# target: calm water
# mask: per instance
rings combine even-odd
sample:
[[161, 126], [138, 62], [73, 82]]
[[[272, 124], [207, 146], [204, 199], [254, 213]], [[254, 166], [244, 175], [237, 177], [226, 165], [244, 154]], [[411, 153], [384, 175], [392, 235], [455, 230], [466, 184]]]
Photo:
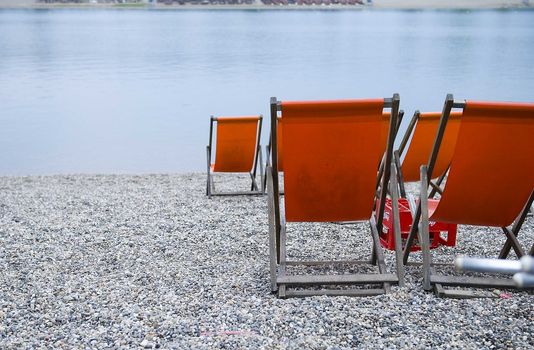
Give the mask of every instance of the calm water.
[[0, 10], [0, 175], [75, 173], [147, 173], [203, 171], [205, 167], [205, 147], [208, 137], [209, 115], [268, 114], [270, 96], [286, 99], [313, 99], [383, 97], [400, 92], [401, 106], [410, 116], [414, 109], [440, 110], [446, 93], [451, 91], [458, 98], [534, 101], [534, 12], [498, 11], [467, 12], [411, 11], [374, 12], [294, 11], [200, 11], [58, 10], [26, 11]]

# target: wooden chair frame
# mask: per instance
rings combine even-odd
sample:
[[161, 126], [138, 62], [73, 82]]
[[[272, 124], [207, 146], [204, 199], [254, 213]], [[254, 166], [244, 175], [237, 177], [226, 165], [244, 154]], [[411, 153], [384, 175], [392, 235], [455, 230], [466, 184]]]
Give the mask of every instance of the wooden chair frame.
[[[452, 298], [472, 298], [494, 296], [493, 294], [476, 292], [469, 290], [447, 289], [443, 286], [471, 287], [476, 288], [515, 288], [515, 284], [511, 279], [484, 277], [454, 276], [437, 274], [433, 266], [438, 265], [453, 265], [443, 263], [433, 264], [430, 247], [428, 227], [429, 229], [428, 199], [433, 198], [436, 193], [442, 194], [443, 190], [440, 186], [442, 180], [440, 176], [436, 182], [431, 181], [434, 167], [450, 113], [453, 108], [465, 109], [465, 101], [454, 101], [452, 94], [448, 94], [445, 101], [440, 122], [433, 149], [428, 162], [428, 166], [424, 165], [420, 168], [421, 185], [420, 200], [413, 215], [413, 224], [403, 254], [403, 261], [405, 265], [412, 265], [408, 261], [410, 249], [417, 234], [421, 246], [423, 274], [423, 288], [428, 291], [433, 290], [437, 296]], [[510, 228], [506, 227], [501, 228], [507, 239], [500, 252], [499, 259], [506, 259], [512, 247], [519, 258], [525, 254], [517, 238], [518, 234], [523, 224], [534, 199], [534, 191], [533, 191], [523, 209]], [[529, 253], [534, 256], [534, 244]], [[414, 262], [413, 265], [421, 265]], [[430, 187], [431, 192], [427, 193]]]
[[[255, 151], [252, 169], [249, 173], [251, 180], [251, 187], [250, 191], [220, 192], [216, 192], [211, 167], [212, 149], [214, 124], [217, 122], [218, 118], [212, 115], [210, 118], [210, 130], [209, 143], [206, 148], [207, 160], [207, 176], [206, 195], [210, 198], [213, 196], [225, 196], [248, 195], [262, 195], [265, 193], [263, 176], [264, 176], [262, 155], [260, 143], [263, 116], [259, 115], [256, 140]], [[258, 163], [260, 168], [261, 188], [257, 184], [256, 178]]]
[[[267, 186], [267, 168], [272, 165], [271, 164], [271, 150], [272, 152], [271, 145], [271, 138], [272, 140], [271, 134], [269, 134], [268, 143], [265, 147], [266, 155], [266, 159], [265, 174], [263, 178], [264, 184], [263, 182], [263, 187], [266, 192]], [[280, 195], [283, 195], [283, 191], [279, 191]], [[278, 120], [282, 119], [278, 116]]]
[[[384, 171], [384, 165], [386, 160], [385, 157], [385, 153], [383, 157], [378, 170], [377, 183], [376, 181], [377, 194], [378, 196], [378, 190], [380, 186], [380, 182]], [[396, 123], [394, 140], [395, 140], [399, 130], [405, 114], [404, 110], [400, 109], [398, 113], [397, 123]], [[397, 173], [397, 182], [399, 178], [398, 169], [396, 169]]]
[[[392, 98], [384, 98], [384, 108], [392, 108], [385, 161], [379, 193], [380, 203], [377, 219], [370, 212], [370, 228], [372, 240], [371, 259], [367, 261], [288, 261], [286, 251], [286, 234], [285, 215], [281, 214], [278, 171], [277, 146], [277, 122], [278, 112], [282, 110], [281, 103], [275, 97], [271, 98], [271, 133], [272, 163], [267, 168], [267, 182], [268, 204], [270, 266], [271, 288], [273, 294], [277, 292], [279, 297], [303, 297], [315, 295], [335, 295], [364, 296], [384, 294], [390, 291], [391, 284], [399, 283], [400, 287], [404, 285], [404, 267], [401, 262], [402, 256], [402, 249], [400, 243], [396, 244], [397, 274], [387, 272], [383, 250], [380, 245], [378, 233], [381, 229], [390, 176], [392, 181], [391, 186], [397, 186], [395, 169], [392, 165], [392, 151], [399, 110], [399, 97], [396, 93]], [[378, 266], [379, 273], [369, 274], [316, 275], [287, 275], [287, 266], [319, 266], [345, 264], [370, 264]], [[372, 285], [377, 287], [366, 289], [331, 289], [309, 290], [295, 290], [291, 287], [317, 286], [322, 285]], [[392, 195], [396, 242], [400, 242], [400, 227], [397, 191], [391, 191]]]

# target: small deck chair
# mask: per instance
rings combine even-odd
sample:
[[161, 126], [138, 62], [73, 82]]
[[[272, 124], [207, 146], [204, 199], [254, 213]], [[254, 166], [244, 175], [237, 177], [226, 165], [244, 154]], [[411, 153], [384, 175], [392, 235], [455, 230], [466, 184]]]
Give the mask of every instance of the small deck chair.
[[[507, 238], [498, 257], [505, 260], [512, 247], [519, 258], [525, 254], [517, 239], [519, 232], [534, 198], [534, 103], [521, 103], [454, 101], [453, 96], [447, 95], [433, 149], [427, 165], [420, 168], [421, 192], [403, 259], [407, 263], [412, 242], [417, 234], [421, 245], [423, 258], [423, 289], [434, 290], [438, 296], [460, 298], [487, 296], [470, 290], [447, 289], [443, 286], [455, 286], [487, 288], [514, 288], [512, 279], [440, 275], [435, 273], [429, 248], [428, 231], [429, 220], [457, 224], [496, 227], [500, 227]], [[438, 157], [452, 108], [461, 108], [463, 112], [456, 142], [453, 152], [447, 182], [444, 189], [430, 183], [435, 171]], [[439, 200], [428, 196], [428, 188], [434, 188], [441, 196]]]
[[[390, 171], [393, 171], [392, 181], [396, 187], [396, 170], [391, 168], [393, 143], [399, 107], [399, 97], [396, 93], [392, 98], [381, 99], [296, 102], [281, 102], [272, 97], [271, 102], [271, 129], [272, 163], [268, 168], [267, 174], [271, 289], [281, 297], [320, 295], [351, 295], [358, 296], [383, 294], [389, 291], [391, 284], [403, 284], [404, 268], [401, 262], [401, 248], [397, 243], [397, 274], [387, 273], [383, 252], [379, 242], [378, 233], [382, 226], [385, 199], [387, 195]], [[372, 243], [370, 263], [378, 265], [378, 273], [370, 274], [310, 275], [287, 275], [287, 265], [319, 266], [355, 262], [325, 261], [288, 261], [286, 255], [286, 222], [335, 222], [357, 220], [370, 222]], [[373, 211], [375, 200], [375, 185], [378, 167], [384, 152], [383, 139], [387, 140], [386, 159], [379, 194], [381, 199], [376, 220]], [[280, 205], [278, 157], [279, 142], [284, 150], [284, 207]], [[364, 285], [371, 288], [333, 289], [300, 289], [309, 286], [322, 286], [327, 285]], [[283, 135], [278, 136], [278, 111], [283, 115]], [[391, 108], [391, 117], [383, 118], [382, 113], [384, 108]], [[397, 209], [396, 190], [391, 198]], [[393, 216], [399, 226], [397, 211]]]
[[[441, 112], [427, 112], [423, 113], [416, 111], [413, 116], [403, 137], [399, 146], [398, 150], [394, 151], [394, 158], [397, 168], [398, 180], [400, 191], [400, 196], [406, 199], [405, 182], [418, 182], [420, 179], [420, 166], [426, 164], [430, 156], [437, 132], [441, 116]], [[461, 112], [451, 112], [446, 130], [445, 131], [439, 153], [433, 173], [437, 178], [436, 184], [440, 186], [446, 175], [455, 145], [460, 123]], [[402, 164], [400, 159], [404, 157]]]
[[[263, 166], [261, 149], [259, 144], [260, 140], [262, 123], [262, 115], [257, 116], [227, 117], [217, 117], [211, 116], [209, 145], [207, 147], [207, 182], [206, 193], [211, 199], [211, 196], [234, 195], [255, 195], [264, 194], [263, 185]], [[213, 172], [249, 173], [251, 178], [251, 186], [250, 191], [226, 192], [215, 192], [215, 187], [213, 179]], [[216, 122], [216, 137], [215, 162], [211, 163], [212, 156], [213, 130]], [[262, 188], [260, 189], [256, 181], [256, 173], [259, 162], [260, 168], [261, 184]]]

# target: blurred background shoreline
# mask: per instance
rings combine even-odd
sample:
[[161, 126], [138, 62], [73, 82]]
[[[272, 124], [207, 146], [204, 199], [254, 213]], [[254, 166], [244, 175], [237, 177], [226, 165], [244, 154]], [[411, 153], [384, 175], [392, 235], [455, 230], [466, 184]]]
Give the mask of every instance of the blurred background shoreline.
[[425, 9], [472, 10], [479, 9], [534, 9], [534, 1], [526, 0], [459, 0], [455, 1], [445, 0], [323, 0], [297, 0], [293, 1], [283, 0], [136, 0], [131, 1], [125, 0], [0, 0], [0, 8], [28, 8], [33, 9], [46, 8], [127, 8], [150, 9], [169, 9], [174, 10], [181, 9], [236, 10], [234, 9], [265, 10], [331, 10], [398, 9], [412, 10]]

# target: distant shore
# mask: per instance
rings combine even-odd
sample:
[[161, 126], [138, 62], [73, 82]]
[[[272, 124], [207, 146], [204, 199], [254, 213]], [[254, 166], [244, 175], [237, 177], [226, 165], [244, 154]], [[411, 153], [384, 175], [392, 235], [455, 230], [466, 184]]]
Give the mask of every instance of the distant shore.
[[216, 5], [212, 4], [202, 5], [193, 5], [189, 4], [183, 5], [176, 4], [168, 5], [162, 3], [154, 4], [97, 4], [83, 3], [79, 4], [71, 3], [56, 4], [48, 3], [31, 3], [27, 1], [5, 0], [0, 0], [0, 8], [52, 9], [61, 8], [90, 9], [100, 8], [111, 9], [146, 9], [169, 10], [364, 10], [368, 9], [415, 10], [433, 9], [456, 10], [501, 9], [530, 9], [534, 8], [534, 0], [459, 0], [455, 1], [445, 0], [374, 0], [370, 3], [365, 2], [363, 5], [343, 5], [339, 4], [323, 5], [265, 5], [260, 3], [252, 4], [228, 5]]

